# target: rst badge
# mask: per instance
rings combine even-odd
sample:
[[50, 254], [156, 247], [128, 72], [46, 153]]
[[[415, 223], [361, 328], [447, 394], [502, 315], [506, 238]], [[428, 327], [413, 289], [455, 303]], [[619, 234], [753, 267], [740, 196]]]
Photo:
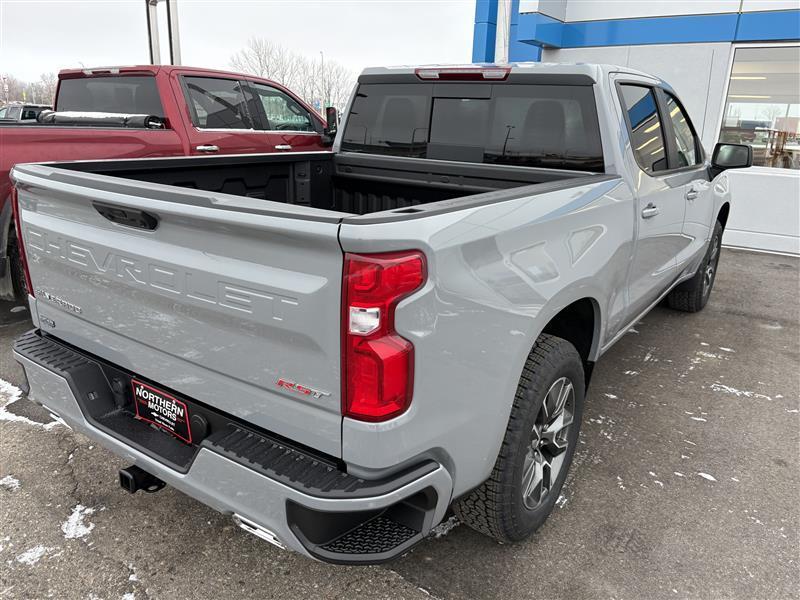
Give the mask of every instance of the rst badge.
[[81, 314], [82, 310], [80, 306], [74, 304], [60, 297], [54, 295], [44, 290], [38, 290], [36, 293], [37, 297], [42, 298], [65, 309], [77, 314]]
[[284, 378], [278, 378], [275, 382], [277, 386], [294, 392], [303, 395], [315, 398], [319, 398], [332, 395], [329, 392], [312, 388]]

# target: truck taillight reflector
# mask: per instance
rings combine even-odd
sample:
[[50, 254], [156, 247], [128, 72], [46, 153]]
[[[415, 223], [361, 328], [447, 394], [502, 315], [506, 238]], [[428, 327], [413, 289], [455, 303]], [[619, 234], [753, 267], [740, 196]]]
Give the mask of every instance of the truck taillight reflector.
[[365, 421], [384, 421], [399, 415], [407, 409], [412, 399], [414, 367], [414, 348], [412, 343], [398, 334], [395, 329], [395, 310], [398, 303], [421, 287], [427, 278], [425, 257], [419, 250], [376, 254], [346, 254], [343, 279], [343, 323], [342, 410], [344, 416]]
[[20, 210], [18, 204], [17, 190], [12, 187], [11, 195], [12, 209], [15, 226], [18, 248], [20, 259], [23, 269], [27, 290], [30, 295], [34, 296], [34, 291], [28, 267], [28, 263], [24, 245], [21, 223]]

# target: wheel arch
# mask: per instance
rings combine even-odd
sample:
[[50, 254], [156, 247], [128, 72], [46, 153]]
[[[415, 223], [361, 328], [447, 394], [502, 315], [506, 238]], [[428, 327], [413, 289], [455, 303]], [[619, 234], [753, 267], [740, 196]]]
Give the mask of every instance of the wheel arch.
[[598, 350], [602, 320], [600, 305], [594, 297], [586, 296], [570, 302], [559, 309], [552, 315], [537, 336], [537, 340], [541, 334], [548, 334], [567, 340], [576, 348], [583, 361], [586, 385], [588, 386]]
[[724, 231], [727, 221], [729, 216], [730, 210], [730, 202], [725, 202], [721, 206], [717, 215], [717, 219], [722, 225]]

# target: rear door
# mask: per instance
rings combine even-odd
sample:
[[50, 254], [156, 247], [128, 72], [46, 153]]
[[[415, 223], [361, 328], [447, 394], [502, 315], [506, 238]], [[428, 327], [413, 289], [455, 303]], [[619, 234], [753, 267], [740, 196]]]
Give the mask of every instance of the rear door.
[[683, 225], [685, 206], [683, 181], [680, 175], [676, 178], [670, 169], [662, 110], [659, 105], [657, 88], [644, 82], [617, 79], [617, 91], [627, 129], [629, 151], [625, 153], [628, 173], [633, 174], [632, 183], [637, 200], [635, 218], [636, 243], [629, 276], [629, 315], [631, 319], [643, 311], [677, 278], [677, 257], [688, 245], [683, 232]]
[[256, 153], [273, 152], [275, 143], [273, 138], [255, 134], [258, 115], [254, 114], [246, 99], [247, 88], [246, 83], [235, 78], [189, 76], [184, 74], [181, 78], [181, 86], [189, 109], [191, 124], [187, 129], [192, 154], [199, 155]]
[[[128, 370], [158, 387], [162, 386], [272, 432], [334, 456], [340, 456], [340, 321], [342, 254], [337, 238], [339, 214], [248, 198], [56, 169], [43, 165], [23, 165], [15, 170], [24, 241], [36, 300], [35, 307], [45, 332]], [[133, 227], [109, 216], [108, 206], [134, 214], [150, 215], [149, 227]]]

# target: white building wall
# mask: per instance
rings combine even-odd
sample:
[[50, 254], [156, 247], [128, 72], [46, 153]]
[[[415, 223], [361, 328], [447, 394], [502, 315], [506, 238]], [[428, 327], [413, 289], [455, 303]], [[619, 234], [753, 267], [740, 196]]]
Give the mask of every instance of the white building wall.
[[723, 240], [725, 245], [795, 254], [800, 254], [800, 171], [792, 169], [781, 169], [762, 167], [752, 167], [748, 169], [731, 171], [729, 175], [732, 195], [730, 214]]
[[707, 44], [684, 44], [600, 47], [568, 49], [544, 49], [542, 57], [542, 62], [589, 62], [613, 64], [630, 67], [655, 75], [671, 85], [685, 105], [707, 152], [712, 150], [717, 138], [720, 114], [727, 87], [731, 47], [731, 43], [711, 43]]
[[[733, 47], [730, 43], [713, 43], [709, 44], [683, 44], [601, 47], [569, 49], [543, 49], [542, 62], [586, 62], [605, 63], [631, 67], [657, 76], [671, 85], [685, 105], [709, 156], [718, 139], [721, 113], [727, 90], [730, 64]], [[800, 254], [800, 172], [794, 170], [754, 167], [750, 169], [730, 172], [732, 204], [731, 213], [723, 241], [727, 245], [781, 252]]]

